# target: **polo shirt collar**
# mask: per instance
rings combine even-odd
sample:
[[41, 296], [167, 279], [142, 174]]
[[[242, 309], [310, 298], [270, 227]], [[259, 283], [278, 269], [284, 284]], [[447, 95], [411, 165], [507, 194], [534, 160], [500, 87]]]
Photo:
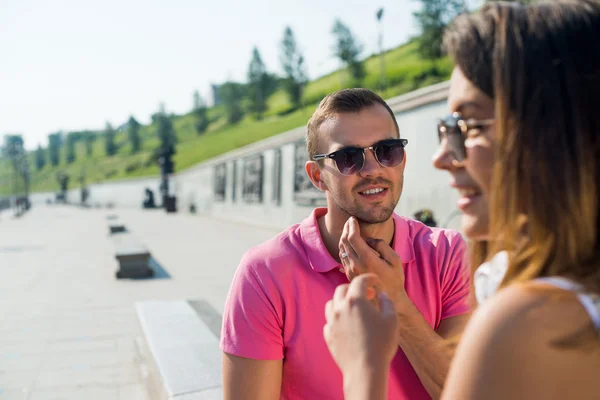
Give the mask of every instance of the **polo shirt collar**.
[[[317, 220], [327, 213], [327, 208], [317, 208], [300, 224], [300, 233], [310, 266], [316, 271], [321, 273], [325, 273], [340, 267], [340, 263], [333, 258], [329, 253], [326, 248], [322, 238]], [[393, 242], [393, 247], [400, 256], [404, 264], [414, 260], [414, 253], [408, 220], [394, 213], [393, 216], [395, 228], [395, 232]]]

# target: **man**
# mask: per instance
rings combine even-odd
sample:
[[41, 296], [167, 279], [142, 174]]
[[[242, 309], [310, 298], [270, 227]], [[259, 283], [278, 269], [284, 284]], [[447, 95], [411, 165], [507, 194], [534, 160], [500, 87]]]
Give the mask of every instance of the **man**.
[[366, 271], [378, 274], [395, 306], [401, 328], [398, 334], [398, 352], [392, 364], [389, 386], [389, 399], [425, 399], [439, 397], [452, 354], [442, 340], [460, 334], [467, 320], [469, 282], [464, 260], [464, 242], [457, 232], [427, 227], [421, 223], [393, 214], [403, 189], [403, 172], [407, 161], [404, 148], [407, 143], [400, 135], [395, 116], [387, 104], [376, 94], [364, 89], [347, 89], [329, 95], [320, 104], [308, 123], [307, 148], [310, 159], [306, 164], [306, 172], [315, 186], [326, 193], [327, 208], [317, 208], [309, 218], [246, 253], [235, 275], [225, 306], [221, 344], [223, 352], [223, 382], [225, 399], [343, 399], [342, 376], [328, 351], [323, 335], [325, 303], [332, 298], [337, 286]]

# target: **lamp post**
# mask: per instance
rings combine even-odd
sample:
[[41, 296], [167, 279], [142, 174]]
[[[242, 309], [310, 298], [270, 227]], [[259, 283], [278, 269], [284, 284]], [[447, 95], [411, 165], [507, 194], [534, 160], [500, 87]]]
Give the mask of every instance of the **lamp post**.
[[160, 149], [158, 159], [161, 172], [161, 189], [163, 202], [163, 206], [166, 212], [176, 212], [175, 197], [170, 195], [169, 184], [169, 176], [174, 173], [174, 164], [172, 157], [175, 152], [173, 146], [165, 147]]
[[80, 191], [80, 197], [81, 205], [85, 207], [88, 199], [89, 193], [88, 189], [86, 185], [86, 172], [84, 167], [82, 167], [81, 172], [79, 179], [81, 188]]
[[29, 196], [30, 194], [30, 188], [31, 174], [29, 166], [29, 160], [25, 154], [23, 160], [23, 169], [24, 191], [24, 204], [25, 210], [29, 210], [31, 205]]
[[384, 12], [384, 8], [380, 8], [376, 14], [377, 20], [379, 24], [379, 38], [378, 42], [380, 57], [380, 78], [381, 92], [385, 91], [386, 87], [385, 65], [384, 61], [383, 46], [383, 31], [382, 20]]

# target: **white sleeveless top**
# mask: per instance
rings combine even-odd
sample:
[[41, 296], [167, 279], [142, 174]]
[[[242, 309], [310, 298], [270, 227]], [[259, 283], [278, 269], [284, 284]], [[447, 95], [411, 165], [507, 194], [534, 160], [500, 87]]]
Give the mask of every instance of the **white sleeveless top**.
[[[474, 278], [475, 293], [478, 303], [481, 304], [496, 292], [505, 275], [508, 265], [508, 252], [502, 251], [497, 254], [489, 261], [481, 265], [475, 273]], [[576, 292], [578, 299], [589, 315], [597, 331], [600, 333], [600, 295], [596, 294], [583, 293], [581, 285], [568, 279], [561, 277], [543, 277], [535, 279], [535, 281], [547, 283], [564, 290]]]
[[576, 292], [578, 299], [589, 315], [597, 331], [600, 333], [600, 295], [596, 294], [583, 293], [581, 285], [566, 278], [554, 276], [555, 277], [544, 277], [536, 279], [536, 281], [544, 282], [552, 285], [564, 290], [569, 291]]

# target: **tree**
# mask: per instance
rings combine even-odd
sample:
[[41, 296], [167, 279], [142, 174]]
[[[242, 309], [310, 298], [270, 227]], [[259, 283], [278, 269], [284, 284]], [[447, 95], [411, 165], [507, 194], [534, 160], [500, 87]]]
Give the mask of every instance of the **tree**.
[[449, 23], [453, 20], [460, 14], [466, 11], [465, 0], [420, 0], [422, 4], [421, 10], [412, 14], [417, 20], [421, 30], [421, 35], [419, 39], [419, 51], [423, 58], [432, 60], [439, 59], [442, 55], [442, 43], [444, 32]]
[[140, 126], [139, 122], [131, 115], [127, 123], [128, 131], [128, 136], [131, 146], [131, 153], [134, 154], [140, 151], [141, 147], [141, 139], [139, 134]]
[[226, 82], [221, 86], [219, 90], [225, 109], [226, 116], [228, 124], [235, 124], [242, 120], [244, 113], [242, 106], [242, 99], [245, 93], [245, 89], [243, 85], [233, 82]]
[[532, 4], [540, 0], [488, 0], [485, 2], [494, 2], [501, 1], [516, 2], [527, 5], [528, 4]]
[[18, 168], [19, 170], [20, 176], [24, 184], [24, 191], [27, 196], [29, 193], [30, 182], [31, 178], [30, 171], [29, 158], [24, 151], [20, 160], [20, 164]]
[[272, 75], [268, 74], [259, 52], [256, 46], [253, 50], [252, 58], [248, 70], [248, 94], [250, 105], [250, 111], [254, 113], [257, 119], [262, 119], [263, 114], [267, 108], [266, 103], [267, 99], [276, 87], [276, 78]]
[[193, 96], [193, 110], [195, 110], [205, 105], [203, 101], [202, 98], [197, 90], [195, 90]]
[[91, 157], [93, 153], [93, 144], [96, 138], [96, 135], [92, 132], [86, 131], [84, 134], [84, 139], [86, 150], [86, 156]]
[[196, 119], [195, 127], [198, 135], [204, 133], [208, 127], [210, 123], [207, 112], [208, 110], [205, 104], [198, 91], [194, 91], [194, 105], [193, 114], [195, 115]]
[[58, 166], [60, 163], [60, 149], [62, 145], [62, 133], [59, 132], [49, 135], [49, 143], [48, 148], [50, 163], [54, 166]]
[[66, 160], [67, 164], [70, 164], [74, 162], [76, 158], [75, 149], [75, 145], [77, 140], [77, 136], [76, 133], [70, 133], [67, 135], [66, 144]]
[[160, 143], [160, 149], [168, 150], [174, 152], [177, 141], [176, 134], [170, 119], [165, 113], [159, 112], [156, 117], [157, 125], [157, 133]]
[[44, 150], [41, 145], [38, 145], [38, 147], [35, 153], [35, 157], [36, 169], [39, 171], [43, 169], [45, 167], [46, 163], [46, 155]]
[[302, 104], [302, 100], [303, 90], [307, 82], [307, 75], [305, 69], [304, 58], [297, 47], [297, 44], [292, 30], [289, 26], [285, 28], [284, 35], [280, 48], [280, 60], [285, 74], [283, 82], [283, 88], [287, 93], [290, 101], [295, 109], [299, 108]]
[[115, 137], [116, 133], [111, 124], [107, 122], [104, 134], [105, 134], [105, 151], [107, 156], [113, 156], [116, 154], [117, 148], [115, 141]]
[[156, 114], [157, 130], [157, 134], [160, 142], [160, 146], [155, 153], [161, 169], [161, 173], [163, 176], [163, 189], [161, 190], [164, 197], [168, 192], [168, 180], [166, 176], [174, 172], [174, 164], [172, 158], [176, 151], [175, 147], [177, 142], [176, 133], [173, 127], [172, 122], [169, 117], [160, 111]]
[[29, 169], [27, 153], [24, 148], [24, 141], [21, 135], [4, 135], [4, 144], [2, 150], [2, 155], [8, 160], [12, 167], [14, 175], [13, 182], [14, 186], [13, 190], [15, 195], [19, 192], [19, 181], [22, 179], [27, 189], [29, 174]]
[[363, 46], [355, 38], [350, 30], [341, 20], [337, 19], [335, 22], [332, 32], [336, 38], [336, 42], [334, 50], [336, 56], [346, 65], [350, 72], [353, 81], [352, 86], [361, 86], [362, 82], [366, 75], [364, 64], [359, 58], [363, 50]]
[[4, 144], [2, 150], [2, 155], [9, 161], [15, 172], [18, 172], [18, 167], [21, 159], [25, 153], [24, 146], [24, 141], [21, 135], [4, 135]]

